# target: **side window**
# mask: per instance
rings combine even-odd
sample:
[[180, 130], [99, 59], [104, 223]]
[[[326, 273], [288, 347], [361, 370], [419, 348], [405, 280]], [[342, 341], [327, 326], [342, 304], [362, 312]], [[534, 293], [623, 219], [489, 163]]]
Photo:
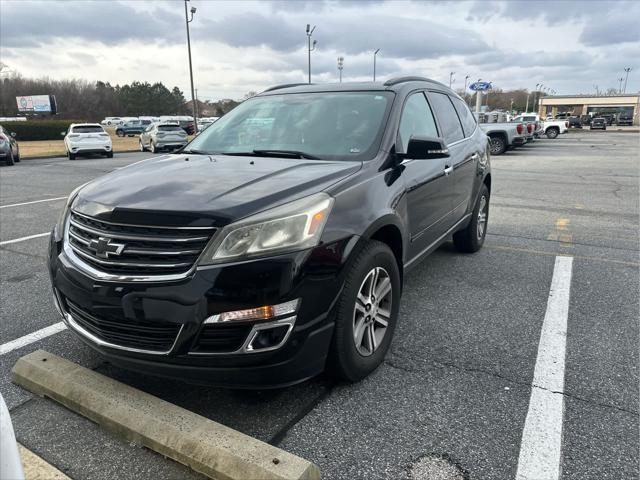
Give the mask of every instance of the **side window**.
[[465, 137], [469, 137], [474, 131], [476, 127], [476, 121], [474, 117], [470, 111], [468, 106], [461, 100], [453, 96], [451, 99], [457, 112], [463, 127]]
[[437, 129], [433, 115], [429, 106], [423, 93], [415, 93], [410, 96], [405, 104], [400, 123], [399, 133], [404, 152], [406, 153], [410, 137], [418, 135], [425, 136], [438, 137]]
[[429, 96], [434, 110], [440, 126], [443, 130], [442, 135], [444, 138], [446, 143], [449, 144], [463, 139], [464, 135], [461, 124], [455, 109], [448, 95], [435, 92], [430, 92]]

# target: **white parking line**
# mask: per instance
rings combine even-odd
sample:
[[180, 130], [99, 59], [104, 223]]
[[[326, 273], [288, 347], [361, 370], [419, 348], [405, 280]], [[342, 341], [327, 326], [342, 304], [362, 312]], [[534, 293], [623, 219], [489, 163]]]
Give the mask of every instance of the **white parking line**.
[[0, 209], [28, 205], [45, 202], [56, 201], [64, 200], [68, 197], [57, 197], [53, 198], [50, 198], [32, 201], [20, 203], [5, 205], [0, 205]]
[[16, 243], [36, 238], [47, 236], [51, 233], [49, 232], [44, 232], [46, 233], [37, 234], [10, 240], [2, 241], [0, 242], [0, 246]]
[[559, 480], [561, 471], [561, 457], [564, 399], [564, 380], [566, 341], [573, 257], [557, 256], [554, 269], [545, 317], [543, 322], [536, 363], [529, 406], [522, 437], [516, 480]]
[[33, 343], [60, 332], [67, 328], [63, 322], [60, 322], [36, 331], [19, 338], [11, 341], [4, 344], [0, 345], [0, 355], [3, 355], [12, 351]]

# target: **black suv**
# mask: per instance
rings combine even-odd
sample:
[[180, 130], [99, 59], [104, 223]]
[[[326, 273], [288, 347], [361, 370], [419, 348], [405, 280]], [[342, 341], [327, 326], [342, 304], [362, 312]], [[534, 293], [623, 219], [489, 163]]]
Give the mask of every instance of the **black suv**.
[[449, 238], [460, 252], [475, 252], [483, 246], [487, 228], [491, 182], [488, 142], [464, 101], [444, 84], [418, 77], [403, 77], [380, 84], [289, 85], [272, 88], [244, 102], [201, 133], [180, 154], [162, 155], [112, 172], [73, 191], [50, 239], [49, 268], [57, 305], [68, 327], [113, 363], [137, 370], [197, 382], [237, 387], [271, 387], [298, 383], [329, 368], [338, 376], [353, 382], [363, 378], [383, 361], [397, 323], [405, 273]]

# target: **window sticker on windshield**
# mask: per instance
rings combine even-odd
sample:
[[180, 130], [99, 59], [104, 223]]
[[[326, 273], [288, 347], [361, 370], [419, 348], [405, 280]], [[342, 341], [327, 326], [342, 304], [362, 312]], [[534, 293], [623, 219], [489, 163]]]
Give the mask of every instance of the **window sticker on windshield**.
[[386, 98], [383, 96], [376, 95], [374, 98], [374, 100], [383, 100]]
[[354, 153], [355, 154], [360, 153], [360, 149], [356, 147], [350, 149], [350, 153]]

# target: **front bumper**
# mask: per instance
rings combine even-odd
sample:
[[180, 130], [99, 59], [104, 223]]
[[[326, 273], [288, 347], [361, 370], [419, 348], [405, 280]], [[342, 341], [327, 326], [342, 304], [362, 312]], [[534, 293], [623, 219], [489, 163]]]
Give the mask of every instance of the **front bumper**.
[[[308, 250], [240, 263], [200, 267], [193, 274], [179, 281], [134, 283], [103, 281], [91, 277], [75, 264], [52, 235], [49, 256], [49, 271], [57, 302], [66, 324], [86, 343], [114, 364], [141, 372], [180, 379], [193, 383], [210, 384], [238, 388], [267, 388], [291, 385], [315, 376], [324, 369], [333, 331], [331, 311], [342, 289], [345, 266], [352, 243], [349, 239]], [[197, 352], [197, 346], [204, 331], [203, 320], [218, 313], [283, 303], [298, 298], [301, 302], [286, 340], [278, 349], [250, 352]], [[114, 348], [87, 335], [73, 323], [72, 309], [79, 308], [88, 314], [134, 322], [141, 320], [158, 326], [175, 325], [180, 330], [168, 351], [144, 352]], [[263, 322], [246, 322], [247, 330]]]

